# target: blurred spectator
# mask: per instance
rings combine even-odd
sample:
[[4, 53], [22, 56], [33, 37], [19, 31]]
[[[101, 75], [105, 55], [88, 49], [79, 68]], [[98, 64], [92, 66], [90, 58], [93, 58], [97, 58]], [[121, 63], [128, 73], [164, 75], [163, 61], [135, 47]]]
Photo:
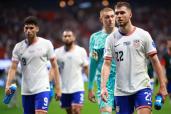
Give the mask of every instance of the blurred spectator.
[[[33, 2], [28, 0], [24, 1], [20, 0], [15, 0], [13, 1], [1, 2], [0, 9], [1, 16], [0, 17], [0, 58], [11, 58], [11, 52], [13, 47], [16, 42], [23, 40], [23, 35], [21, 25], [23, 24], [22, 20], [29, 15], [34, 15], [40, 18], [40, 25], [41, 31], [39, 32], [40, 36], [44, 37], [51, 40], [54, 44], [54, 48], [60, 47], [62, 44], [60, 36], [61, 33], [65, 28], [72, 27], [77, 36], [77, 40], [78, 44], [82, 46], [88, 50], [88, 46], [89, 38], [90, 34], [101, 29], [101, 25], [99, 24], [99, 20], [97, 12], [103, 7], [99, 1], [92, 2], [92, 7], [85, 9], [81, 9], [78, 4], [81, 0], [76, 1], [75, 5], [62, 8], [57, 7], [59, 0], [55, 0], [47, 1], [49, 0], [40, 1], [38, 0]], [[171, 33], [171, 15], [167, 15], [171, 13], [171, 8], [163, 6], [166, 4], [167, 5], [168, 0], [166, 0], [164, 5], [164, 1], [161, 6], [161, 2], [156, 2], [149, 4], [148, 1], [145, 2], [141, 5], [136, 2], [133, 3], [134, 8], [136, 8], [135, 12], [135, 18], [133, 18], [133, 22], [137, 25], [150, 32], [150, 33], [156, 42], [157, 43], [157, 47], [159, 51], [159, 58], [163, 53], [166, 45], [165, 45], [164, 41], [170, 37]], [[112, 6], [113, 3], [114, 2], [109, 0]]]

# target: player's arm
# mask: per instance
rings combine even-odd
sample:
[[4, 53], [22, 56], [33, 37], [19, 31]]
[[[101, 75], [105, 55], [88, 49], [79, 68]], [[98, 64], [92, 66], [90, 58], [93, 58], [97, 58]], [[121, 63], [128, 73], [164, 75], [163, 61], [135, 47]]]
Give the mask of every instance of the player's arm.
[[91, 55], [90, 53], [90, 63], [89, 67], [88, 82], [88, 98], [91, 102], [95, 103], [96, 102], [95, 95], [93, 89], [95, 77], [96, 74], [97, 62]]
[[56, 100], [59, 100], [61, 96], [61, 90], [60, 86], [59, 73], [58, 65], [57, 64], [55, 55], [53, 46], [51, 42], [51, 41], [46, 42], [48, 43], [47, 46], [48, 50], [47, 51], [47, 56], [50, 61], [51, 65], [51, 70], [53, 70], [49, 72], [52, 72], [53, 75], [54, 73], [53, 77], [55, 85], [55, 89], [56, 95], [55, 96]]
[[144, 44], [146, 52], [150, 59], [152, 64], [153, 68], [155, 71], [157, 75], [158, 80], [160, 85], [158, 94], [161, 94], [164, 100], [165, 100], [168, 93], [167, 94], [166, 85], [166, 78], [165, 78], [163, 70], [157, 55], [157, 52], [155, 44], [151, 37], [151, 36], [147, 31], [145, 34], [144, 32], [144, 36], [145, 40], [144, 38], [145, 43]]
[[94, 43], [93, 34], [90, 39], [89, 48], [90, 55], [89, 53], [90, 60], [89, 58], [90, 62], [89, 67], [88, 82], [88, 98], [91, 102], [95, 103], [96, 102], [95, 95], [93, 89], [96, 72], [97, 66], [98, 65], [97, 60], [97, 56], [98, 56], [96, 52], [94, 51], [93, 50]]
[[49, 81], [52, 81], [54, 78], [54, 73], [51, 67], [49, 70]]
[[105, 59], [102, 67], [101, 76], [101, 91], [102, 89], [101, 94], [102, 100], [106, 102], [108, 100], [106, 98], [108, 97], [108, 93], [106, 89], [106, 84], [109, 77], [111, 64], [111, 59]]
[[12, 61], [11, 65], [9, 69], [6, 83], [5, 92], [6, 94], [10, 94], [10, 92], [9, 88], [13, 79], [15, 78], [15, 75], [17, 70], [18, 62], [16, 61]]
[[88, 63], [89, 65], [87, 58], [88, 58], [86, 50], [83, 48], [81, 49], [83, 49], [82, 52], [83, 65], [83, 69], [86, 76], [88, 77], [89, 71], [89, 67]]
[[93, 85], [95, 77], [97, 67], [98, 63], [97, 62], [98, 55], [94, 50], [93, 52], [94, 40], [93, 34], [90, 39], [89, 48], [90, 55], [89, 53], [90, 60], [89, 58], [90, 61], [89, 68], [88, 80], [89, 84], [88, 82], [88, 87], [89, 91], [92, 91], [93, 87]]
[[158, 58], [157, 54], [153, 55], [151, 55], [150, 58], [151, 61], [154, 69], [156, 70], [154, 71], [158, 74], [157, 75], [159, 82], [160, 86], [159, 90], [159, 94], [161, 94], [162, 95], [164, 100], [165, 100], [168, 93], [167, 94], [166, 85], [166, 76], [165, 78], [164, 73], [162, 67]]
[[50, 70], [50, 75], [52, 75], [54, 80], [55, 85], [56, 97], [55, 95], [57, 101], [58, 100], [59, 100], [61, 96], [61, 92], [60, 83], [60, 79], [59, 75], [60, 77], [58, 66], [56, 60], [56, 58], [52, 58], [54, 59], [50, 59], [51, 65], [52, 66]]
[[97, 60], [94, 59], [96, 58], [92, 57], [97, 55], [93, 55], [93, 52], [90, 52], [90, 62], [89, 69], [90, 67], [89, 72], [88, 77], [89, 75], [88, 79], [89, 83], [88, 84], [88, 89], [91, 90], [92, 90], [94, 85], [93, 85], [96, 73], [97, 66], [98, 64]]
[[106, 83], [109, 77], [112, 60], [112, 56], [113, 58], [112, 52], [114, 51], [112, 47], [113, 47], [113, 44], [111, 43], [115, 42], [113, 40], [113, 36], [111, 35], [110, 34], [106, 40], [105, 44], [104, 57], [104, 61], [102, 66], [101, 77], [101, 96], [102, 100], [106, 102], [107, 101], [108, 93], [107, 89], [106, 88]]
[[84, 71], [86, 75], [87, 77], [89, 73], [89, 68], [87, 64], [85, 67], [84, 65]]

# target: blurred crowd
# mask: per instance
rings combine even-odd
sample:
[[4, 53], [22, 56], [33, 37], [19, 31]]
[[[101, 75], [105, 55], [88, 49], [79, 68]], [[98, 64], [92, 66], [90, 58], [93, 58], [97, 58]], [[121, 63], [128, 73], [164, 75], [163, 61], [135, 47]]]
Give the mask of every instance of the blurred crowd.
[[[82, 46], [84, 46], [88, 52], [89, 38], [92, 33], [101, 29], [101, 25], [99, 21], [98, 12], [102, 7], [98, 5], [87, 9], [82, 9], [75, 7], [56, 9], [57, 10], [47, 8], [43, 9], [38, 9], [30, 7], [18, 8], [18, 6], [14, 7], [10, 7], [5, 8], [2, 4], [0, 7], [0, 15], [1, 13], [0, 20], [0, 60], [5, 58], [10, 59], [12, 50], [15, 44], [23, 39], [24, 39], [23, 28], [22, 24], [25, 17], [30, 16], [28, 15], [33, 15], [37, 16], [40, 20], [40, 29], [39, 36], [46, 38], [51, 40], [55, 48], [56, 48], [62, 45], [61, 38], [61, 33], [64, 29], [68, 27], [73, 29], [77, 36], [77, 43]], [[160, 7], [150, 7], [143, 6], [134, 8], [133, 21], [135, 26], [141, 27], [146, 30], [151, 34], [153, 38], [156, 43], [160, 56], [161, 56], [165, 49], [166, 39], [171, 39], [171, 14], [171, 9]]]

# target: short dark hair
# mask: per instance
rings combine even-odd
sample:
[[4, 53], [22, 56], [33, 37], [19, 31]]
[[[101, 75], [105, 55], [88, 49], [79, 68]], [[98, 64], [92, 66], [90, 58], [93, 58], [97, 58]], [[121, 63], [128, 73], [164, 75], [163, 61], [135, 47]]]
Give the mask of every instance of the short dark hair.
[[26, 17], [24, 21], [24, 25], [31, 24], [38, 26], [38, 19], [34, 16], [30, 16]]
[[128, 9], [132, 10], [130, 3], [126, 2], [122, 2], [124, 1], [120, 2], [117, 2], [115, 6], [114, 5], [114, 9], [119, 8], [123, 6], [127, 7]]
[[67, 32], [72, 32], [73, 34], [74, 35], [75, 35], [75, 31], [73, 27], [66, 27], [63, 29], [63, 33], [64, 31]]

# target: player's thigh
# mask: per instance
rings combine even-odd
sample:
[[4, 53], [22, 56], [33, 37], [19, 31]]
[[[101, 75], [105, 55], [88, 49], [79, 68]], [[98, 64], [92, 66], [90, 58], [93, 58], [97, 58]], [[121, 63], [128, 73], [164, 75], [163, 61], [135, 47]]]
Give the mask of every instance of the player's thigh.
[[135, 108], [136, 108], [138, 112], [142, 112], [147, 111], [146, 114], [149, 114], [147, 113], [151, 112], [152, 104], [152, 90], [150, 88], [146, 88], [144, 89], [143, 89], [137, 92], [134, 97], [135, 97]]
[[78, 110], [76, 111], [81, 110], [82, 107], [84, 102], [84, 91], [79, 91], [72, 94], [72, 109], [74, 110]]
[[34, 114], [35, 112], [35, 95], [22, 95], [22, 102], [24, 114]]
[[130, 96], [115, 96], [115, 101], [116, 105], [115, 103], [116, 106], [115, 111], [116, 109], [116, 114], [133, 114], [134, 110], [134, 99], [133, 95], [128, 95]]
[[49, 91], [44, 91], [46, 92], [42, 92], [35, 95], [35, 108], [36, 114], [46, 114], [48, 110], [49, 100]]
[[109, 107], [113, 107], [111, 108], [114, 109], [114, 77], [109, 77], [109, 78], [106, 85], [108, 92], [108, 98], [107, 102], [104, 102], [101, 98], [101, 79], [99, 75], [97, 78], [97, 98], [100, 111], [103, 107], [103, 110], [106, 109], [105, 107], [107, 107], [107, 111], [108, 109], [112, 109]]
[[108, 97], [107, 102], [108, 106], [111, 106], [114, 111], [115, 107], [115, 101], [114, 92], [115, 78], [111, 76], [110, 76], [108, 80], [106, 85], [108, 92]]

